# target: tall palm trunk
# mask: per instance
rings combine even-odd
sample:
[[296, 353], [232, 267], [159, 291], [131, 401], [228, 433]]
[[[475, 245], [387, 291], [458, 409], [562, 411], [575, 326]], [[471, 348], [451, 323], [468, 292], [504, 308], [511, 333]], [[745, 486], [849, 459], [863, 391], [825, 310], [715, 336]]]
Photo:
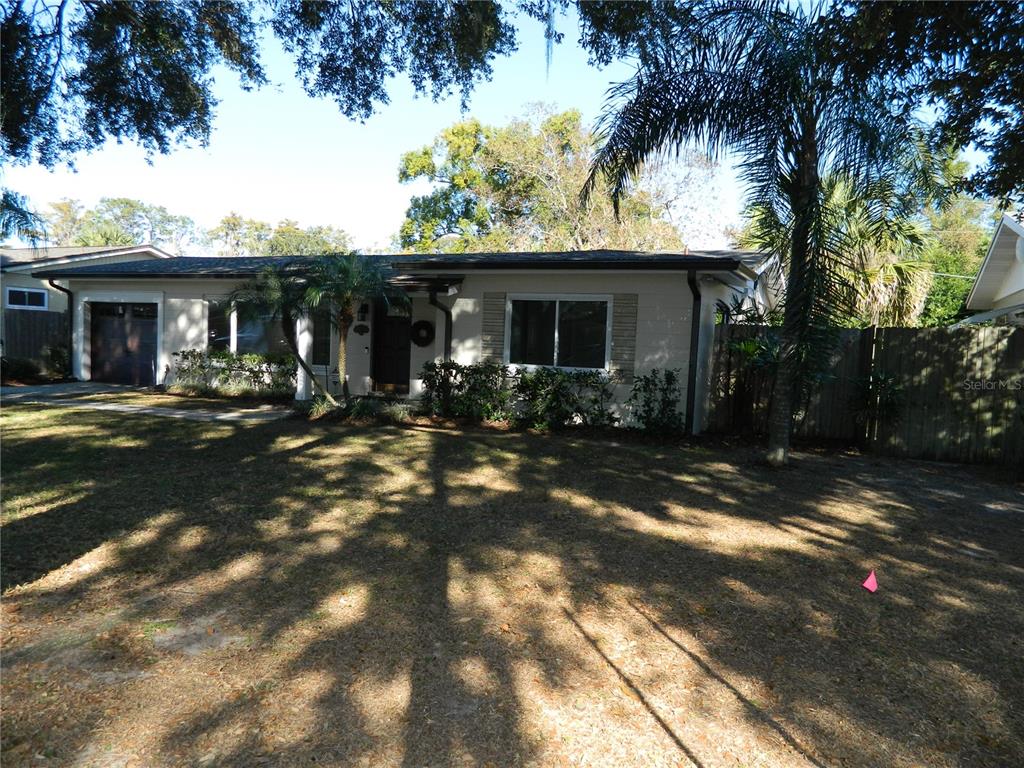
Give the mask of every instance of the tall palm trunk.
[[814, 122], [812, 118], [803, 121], [801, 138], [795, 142], [797, 163], [789, 196], [794, 219], [779, 356], [768, 422], [768, 448], [767, 461], [774, 466], [782, 466], [788, 463], [793, 419], [793, 407], [798, 388], [800, 373], [800, 351], [806, 336], [809, 309], [813, 306], [812, 283], [808, 278], [812, 226], [815, 218], [819, 180], [817, 164], [818, 160]]
[[354, 314], [351, 306], [345, 306], [336, 314], [335, 323], [339, 333], [337, 356], [337, 367], [343, 395], [346, 404], [350, 402], [351, 397], [347, 379], [347, 346], [348, 334], [354, 319]]

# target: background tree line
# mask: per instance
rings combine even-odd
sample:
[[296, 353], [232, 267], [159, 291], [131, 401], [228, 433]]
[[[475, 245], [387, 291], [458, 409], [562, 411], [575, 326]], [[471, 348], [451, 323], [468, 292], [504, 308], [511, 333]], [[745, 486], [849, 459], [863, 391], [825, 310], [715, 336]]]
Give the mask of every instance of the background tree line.
[[102, 198], [94, 208], [87, 208], [76, 200], [66, 198], [49, 204], [40, 218], [42, 226], [28, 235], [50, 246], [121, 246], [153, 244], [175, 255], [269, 256], [284, 255], [315, 255], [350, 251], [352, 246], [350, 236], [339, 228], [319, 225], [303, 228], [294, 220], [282, 219], [275, 225], [244, 217], [234, 212], [224, 216], [216, 227], [206, 231], [187, 216], [170, 214], [164, 207], [129, 198]]

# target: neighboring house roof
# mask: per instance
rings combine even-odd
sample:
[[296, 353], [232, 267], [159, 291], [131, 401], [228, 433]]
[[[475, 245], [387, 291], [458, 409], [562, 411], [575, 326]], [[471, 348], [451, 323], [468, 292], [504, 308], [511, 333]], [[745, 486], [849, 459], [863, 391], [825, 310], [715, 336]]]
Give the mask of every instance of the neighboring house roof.
[[1024, 225], [1005, 213], [996, 228], [993, 239], [966, 301], [966, 308], [976, 314], [954, 325], [958, 327], [967, 324], [982, 322], [1018, 312], [1024, 307]]
[[[657, 253], [628, 251], [592, 250], [588, 251], [501, 253], [418, 254], [381, 255], [399, 273], [496, 269], [613, 269], [622, 270], [655, 269], [664, 270], [697, 269], [711, 271], [739, 271], [754, 277], [768, 257], [762, 254], [740, 251], [708, 251], [688, 253]], [[215, 278], [252, 276], [269, 266], [300, 270], [309, 257], [288, 256], [284, 257], [185, 257], [163, 262], [143, 261], [75, 267], [47, 272], [49, 277], [103, 277], [136, 278], [150, 277]]]
[[973, 310], [982, 310], [996, 307], [998, 300], [1004, 298], [1003, 290], [1009, 288], [1006, 283], [1010, 273], [1024, 267], [1024, 226], [1009, 215], [1004, 214], [998, 225], [991, 244], [973, 285], [966, 303], [967, 308]]
[[155, 246], [147, 244], [128, 246], [70, 246], [35, 248], [0, 248], [0, 270], [7, 272], [26, 272], [69, 264], [77, 264], [95, 259], [136, 254], [148, 256], [152, 259], [173, 259], [173, 255]]

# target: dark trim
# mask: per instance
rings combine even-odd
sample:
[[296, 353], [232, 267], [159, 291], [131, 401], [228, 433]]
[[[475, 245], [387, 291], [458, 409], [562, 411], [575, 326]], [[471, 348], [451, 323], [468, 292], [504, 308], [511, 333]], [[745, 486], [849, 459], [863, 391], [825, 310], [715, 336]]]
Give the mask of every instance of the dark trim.
[[50, 279], [46, 282], [54, 289], [63, 293], [67, 296], [68, 306], [66, 314], [67, 315], [68, 355], [68, 364], [70, 368], [73, 359], [74, 351], [74, 300], [72, 291], [55, 283], [53, 279]]
[[446, 363], [451, 360], [452, 334], [452, 309], [440, 303], [437, 299], [437, 290], [432, 290], [429, 294], [429, 303], [443, 313], [445, 318], [444, 325], [444, 344], [443, 359]]
[[698, 351], [700, 338], [700, 316], [702, 304], [702, 298], [697, 281], [697, 270], [690, 269], [686, 278], [692, 294], [691, 325], [688, 374], [687, 372], [687, 400], [685, 418], [685, 430], [687, 434], [693, 434], [694, 417], [695, 413]]
[[68, 271], [60, 272], [53, 270], [46, 270], [38, 274], [32, 272], [32, 276], [42, 279], [49, 277], [68, 279], [87, 279], [91, 280], [120, 279], [226, 279], [252, 278], [259, 275], [261, 270], [227, 273], [223, 272], [213, 273], [186, 273], [180, 272], [168, 273], [146, 272], [130, 272], [120, 273], [111, 271], [101, 272], [88, 272]]
[[[740, 260], [728, 257], [616, 259], [595, 260], [546, 258], [503, 260], [497, 257], [486, 260], [459, 261], [451, 260], [423, 261], [395, 261], [390, 264], [396, 274], [396, 283], [400, 285], [404, 282], [415, 284], [417, 276], [429, 281], [433, 276], [424, 272], [516, 271], [587, 270], [605, 271], [671, 271], [690, 270], [735, 272], [743, 266]], [[95, 270], [91, 267], [62, 270], [46, 270], [45, 274], [33, 275], [42, 278], [49, 277], [87, 279], [229, 279], [249, 278], [260, 273], [267, 265], [258, 265], [248, 270], [198, 272], [168, 271], [118, 271], [114, 269]], [[438, 278], [453, 281], [460, 279], [461, 275], [444, 274]]]
[[735, 271], [742, 263], [738, 260], [729, 258], [715, 259], [706, 258], [694, 259], [685, 259], [599, 260], [561, 260], [548, 257], [548, 259], [505, 261], [494, 259], [487, 262], [482, 261], [460, 262], [456, 261], [420, 262], [400, 262], [394, 265], [395, 269], [402, 271], [419, 270], [449, 270], [456, 269], [461, 271], [484, 270], [610, 270], [633, 271], [698, 269], [705, 271]]

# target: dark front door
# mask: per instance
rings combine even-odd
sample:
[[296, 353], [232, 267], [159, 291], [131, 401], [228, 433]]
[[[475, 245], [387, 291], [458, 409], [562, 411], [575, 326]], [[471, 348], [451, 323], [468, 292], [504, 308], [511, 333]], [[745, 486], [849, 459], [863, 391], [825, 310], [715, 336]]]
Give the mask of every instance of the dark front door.
[[156, 379], [157, 304], [105, 303], [94, 302], [90, 304], [91, 324], [91, 380], [145, 386], [154, 384]]
[[408, 309], [394, 304], [386, 305], [382, 302], [376, 302], [374, 311], [372, 376], [375, 391], [407, 394], [410, 376], [411, 324]]

